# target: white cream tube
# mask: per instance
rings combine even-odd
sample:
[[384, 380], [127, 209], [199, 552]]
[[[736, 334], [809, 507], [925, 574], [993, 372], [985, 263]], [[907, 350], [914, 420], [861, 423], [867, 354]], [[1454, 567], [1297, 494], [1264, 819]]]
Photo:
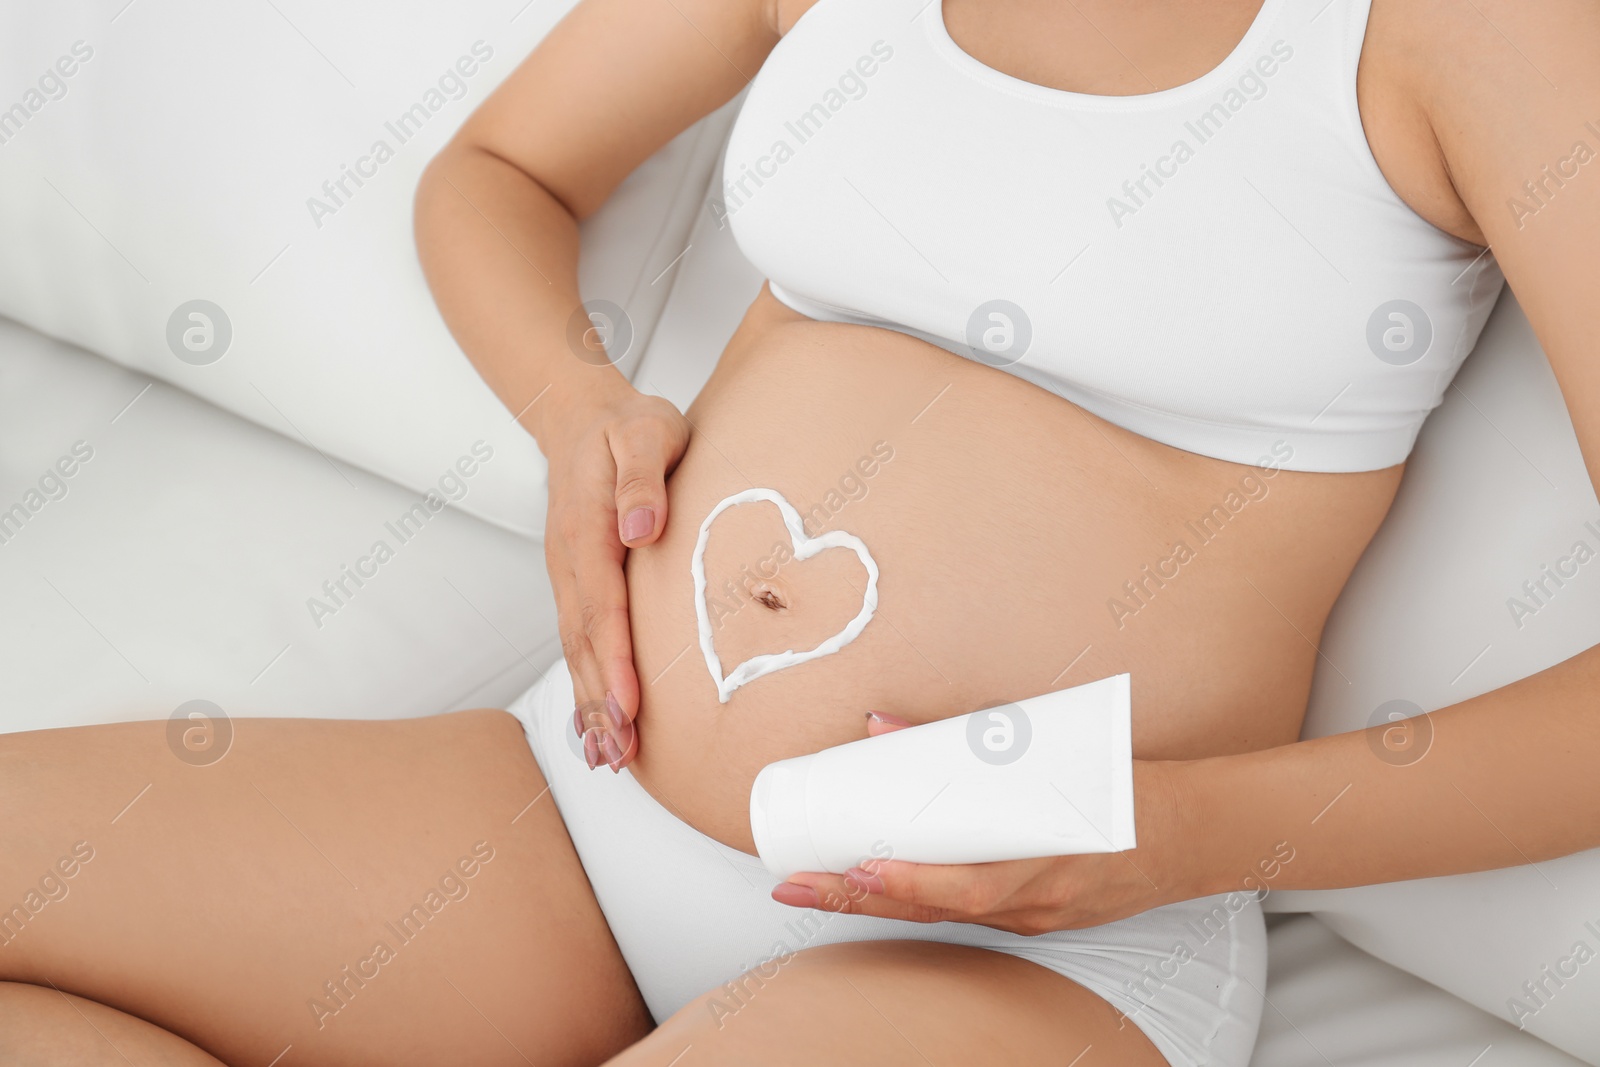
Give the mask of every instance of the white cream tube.
[[1135, 847], [1132, 777], [1130, 675], [1122, 674], [1067, 689], [854, 742], [764, 766], [751, 788], [750, 819], [757, 851], [768, 870], [781, 879], [802, 871], [842, 873], [874, 854], [927, 863], [956, 864], [1126, 850]]

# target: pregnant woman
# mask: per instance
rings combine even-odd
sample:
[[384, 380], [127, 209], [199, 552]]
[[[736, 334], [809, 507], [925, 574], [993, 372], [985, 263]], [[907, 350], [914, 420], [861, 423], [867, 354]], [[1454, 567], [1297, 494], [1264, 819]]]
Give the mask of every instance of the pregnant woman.
[[[1403, 768], [1373, 756], [1378, 730], [1297, 743], [1324, 620], [1394, 497], [1408, 452], [1509, 277], [1551, 355], [1593, 473], [1600, 471], [1600, 365], [1590, 287], [1600, 264], [1600, 180], [1584, 172], [1600, 113], [1600, 13], [1580, 0], [1552, 0], [1538, 10], [1426, 0], [1078, 0], [585, 0], [562, 22], [435, 159], [417, 194], [418, 247], [438, 302], [462, 346], [550, 459], [549, 559], [566, 656], [512, 708], [395, 722], [241, 720], [228, 758], [201, 769], [171, 758], [163, 722], [0, 737], [0, 858], [40, 903], [0, 917], [0, 1058], [9, 1063], [716, 1065], [752, 1063], [1246, 1065], [1262, 1010], [1266, 945], [1257, 897], [1271, 887], [1333, 887], [1509, 866], [1600, 846], [1592, 702], [1600, 661], [1592, 651], [1526, 681], [1434, 713], [1434, 751]], [[1123, 672], [1131, 673], [1138, 849], [1126, 853], [940, 868], [869, 855], [847, 876], [808, 872], [776, 884], [753, 854], [747, 796], [765, 763]], [[727, 153], [718, 217], [768, 279], [688, 413], [634, 389], [605, 358], [576, 292], [578, 229], [635, 165], [754, 80]], [[880, 572], [873, 618], [839, 651], [746, 682], [723, 702], [699, 646], [692, 562], [701, 523], [724, 498], [760, 486], [794, 503], [810, 537], [843, 530], [867, 544]], [[862, 608], [867, 572], [846, 550], [799, 560], [776, 506], [731, 507], [710, 526], [703, 563], [714, 647], [726, 670], [760, 653], [821, 645]]]

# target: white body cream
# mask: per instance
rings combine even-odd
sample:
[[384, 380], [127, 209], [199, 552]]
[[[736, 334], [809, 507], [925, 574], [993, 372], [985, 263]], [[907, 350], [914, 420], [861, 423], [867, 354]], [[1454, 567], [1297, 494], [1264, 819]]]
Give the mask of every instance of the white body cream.
[[[854, 640], [871, 620], [877, 606], [879, 569], [862, 540], [842, 531], [830, 531], [815, 538], [806, 536], [800, 515], [790, 502], [774, 489], [754, 488], [723, 498], [703, 520], [691, 561], [700, 648], [722, 703], [727, 703], [732, 693], [741, 686], [767, 674], [835, 653]], [[867, 581], [859, 611], [844, 628], [810, 650], [799, 651], [792, 649], [754, 656], [725, 675], [714, 645], [714, 633], [706, 599], [706, 579], [704, 559], [711, 528], [716, 518], [731, 506], [763, 501], [777, 505], [791, 539], [793, 559], [800, 562], [830, 548], [844, 548], [854, 552], [866, 571]]]
[[750, 802], [751, 827], [759, 855], [769, 871], [781, 879], [802, 871], [842, 873], [869, 857], [885, 855], [914, 862], [956, 864], [1126, 850], [1135, 847], [1132, 777], [1130, 675], [1121, 674], [1069, 689], [852, 742], [765, 766], [754, 781]]

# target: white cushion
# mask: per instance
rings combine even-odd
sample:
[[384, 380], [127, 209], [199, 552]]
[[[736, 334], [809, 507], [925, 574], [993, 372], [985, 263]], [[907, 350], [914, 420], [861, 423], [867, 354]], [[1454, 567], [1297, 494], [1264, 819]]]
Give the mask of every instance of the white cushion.
[[[556, 654], [554, 614], [540, 545], [461, 513], [456, 506], [412, 512], [422, 497], [108, 362], [0, 319], [0, 605], [0, 732], [167, 716], [187, 700], [208, 699], [228, 714], [376, 718], [412, 716], [471, 706], [505, 706]], [[368, 555], [380, 540], [394, 553], [359, 588], [347, 577], [337, 603], [322, 588]], [[499, 449], [462, 483], [469, 503], [502, 458]], [[331, 615], [307, 606], [313, 598], [334, 609]]]
[[[530, 438], [515, 427], [449, 336], [424, 284], [412, 244], [411, 203], [419, 172], [487, 92], [506, 76], [575, 0], [526, 5], [498, 0], [244, 4], [164, 0], [125, 6], [26, 4], [9, 11], [0, 44], [0, 246], [0, 314], [186, 389], [251, 420], [421, 492], [473, 441], [491, 434], [499, 453], [463, 508], [518, 531], [543, 534], [543, 461]], [[621, 365], [629, 371], [649, 338], [733, 110], [729, 106], [684, 133], [637, 170], [583, 229], [580, 287], [586, 299], [608, 299], [628, 310], [636, 340]], [[216, 362], [193, 366], [168, 346], [169, 318], [194, 299], [222, 308], [232, 339]], [[358, 164], [373, 174], [359, 187], [345, 178], [346, 198], [321, 188]], [[395, 122], [417, 103], [426, 117], [402, 144]], [[380, 139], [394, 152], [386, 162], [360, 164]]]
[[1251, 1064], [1255, 1067], [1581, 1067], [1580, 1061], [1426, 983], [1352, 947], [1311, 916], [1269, 916], [1267, 1003]]
[[[1582, 542], [1600, 552], [1600, 511], [1554, 376], [1518, 304], [1506, 294], [1446, 401], [1424, 427], [1395, 507], [1345, 589], [1325, 633], [1305, 737], [1365, 728], [1385, 702], [1404, 699], [1425, 710], [1438, 709], [1531, 675], [1600, 642], [1600, 558], [1585, 564], [1538, 607], [1521, 587]], [[1600, 1059], [1600, 849], [1536, 866], [1327, 892], [1275, 894], [1277, 907], [1316, 911], [1330, 926], [1370, 953], [1436, 983], [1593, 1064]], [[1521, 985], [1541, 981], [1545, 966], [1576, 972], [1553, 996], [1530, 999]], [[1563, 964], [1581, 941], [1597, 958], [1586, 966]], [[1484, 833], [1517, 839], [1518, 827], [1484, 823]], [[1532, 615], [1512, 610], [1513, 597], [1536, 609]]]
[[[669, 300], [632, 379], [639, 390], [664, 397], [685, 411], [705, 385], [748, 307], [757, 297], [765, 278], [740, 252], [725, 221], [726, 212], [715, 208], [709, 192], [692, 226]], [[721, 188], [719, 179], [711, 188]]]

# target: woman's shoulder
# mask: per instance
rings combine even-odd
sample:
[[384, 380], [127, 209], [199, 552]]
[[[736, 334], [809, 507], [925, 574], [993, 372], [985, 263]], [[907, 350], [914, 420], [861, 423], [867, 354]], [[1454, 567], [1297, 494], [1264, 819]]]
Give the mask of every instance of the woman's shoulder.
[[[1593, 136], [1581, 123], [1556, 121], [1554, 102], [1595, 99], [1600, 48], [1600, 8], [1590, 0], [1549, 0], [1533, 6], [1510, 0], [1372, 0], [1360, 71], [1361, 112], [1370, 145], [1394, 188], [1422, 216], [1448, 232], [1477, 244], [1489, 244], [1486, 220], [1475, 217], [1469, 203], [1481, 212], [1501, 202], [1472, 188], [1471, 173], [1485, 157], [1528, 157], [1536, 171], [1539, 151], [1567, 147], [1573, 139]], [[1542, 124], [1552, 144], [1530, 144]], [[1515, 192], [1514, 183], [1497, 193]]]

